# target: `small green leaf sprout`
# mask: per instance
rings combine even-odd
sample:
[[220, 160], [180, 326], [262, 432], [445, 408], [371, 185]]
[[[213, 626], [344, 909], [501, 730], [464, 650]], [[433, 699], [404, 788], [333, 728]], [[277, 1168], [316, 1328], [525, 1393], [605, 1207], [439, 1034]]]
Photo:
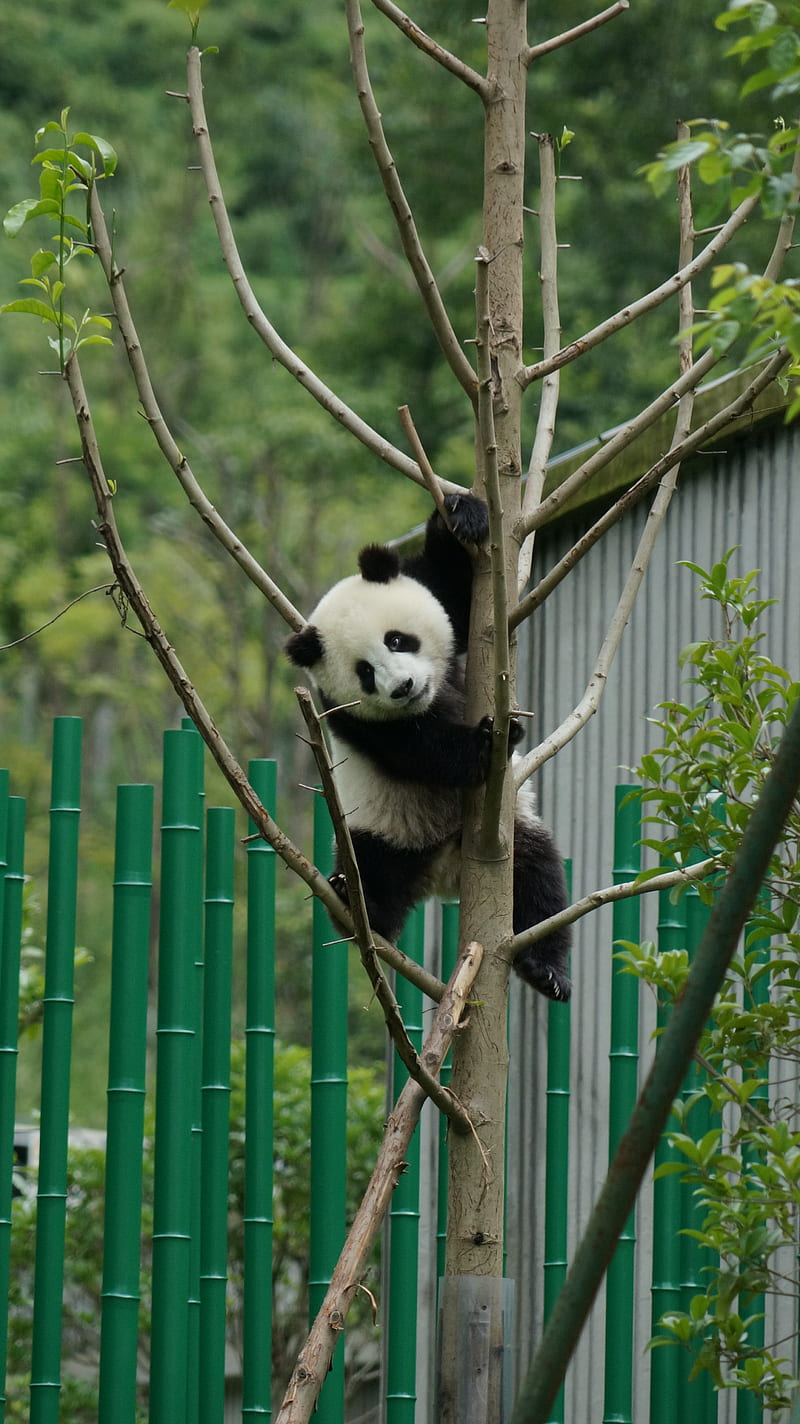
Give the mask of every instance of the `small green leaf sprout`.
[[[51, 218], [55, 225], [51, 248], [39, 248], [31, 259], [31, 276], [21, 280], [20, 284], [33, 289], [33, 294], [1, 306], [0, 311], [35, 316], [55, 329], [47, 341], [57, 353], [62, 374], [69, 354], [88, 344], [110, 344], [110, 338], [103, 333], [112, 327], [109, 319], [86, 310], [78, 317], [66, 310], [67, 271], [74, 259], [92, 253], [91, 232], [87, 209], [89, 191], [96, 180], [114, 175], [117, 157], [111, 145], [97, 135], [81, 132], [70, 135], [68, 127], [69, 109], [63, 109], [59, 121], [50, 121], [36, 132], [36, 145], [43, 144], [32, 161], [40, 166], [39, 197], [23, 199], [9, 210], [3, 224], [7, 237], [16, 237], [27, 223], [39, 217]], [[70, 210], [70, 201], [76, 193], [81, 196], [86, 217], [82, 218]]]

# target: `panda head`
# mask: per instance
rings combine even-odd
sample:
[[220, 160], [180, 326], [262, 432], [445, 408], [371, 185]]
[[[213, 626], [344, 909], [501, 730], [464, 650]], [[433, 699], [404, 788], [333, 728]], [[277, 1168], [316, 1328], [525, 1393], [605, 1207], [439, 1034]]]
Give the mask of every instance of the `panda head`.
[[445, 681], [454, 655], [454, 636], [451, 621], [439, 600], [421, 582], [400, 572], [399, 557], [387, 546], [371, 545], [359, 554], [360, 575], [343, 579], [324, 595], [304, 628], [287, 639], [286, 652], [295, 665], [309, 670], [328, 705], [358, 704], [349, 708], [353, 715], [373, 722], [415, 716], [427, 711]]

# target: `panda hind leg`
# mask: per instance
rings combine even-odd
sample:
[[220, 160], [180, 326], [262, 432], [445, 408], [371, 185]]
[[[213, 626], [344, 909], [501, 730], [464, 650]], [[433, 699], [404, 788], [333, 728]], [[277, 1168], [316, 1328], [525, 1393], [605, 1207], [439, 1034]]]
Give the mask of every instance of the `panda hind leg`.
[[[514, 933], [520, 933], [565, 908], [568, 902], [566, 882], [562, 859], [549, 831], [538, 819], [531, 821], [518, 821], [515, 826], [514, 851]], [[520, 952], [513, 963], [514, 969], [524, 981], [550, 999], [565, 1003], [571, 996], [568, 955], [572, 937], [570, 926], [565, 926]]]
[[[355, 830], [351, 833], [369, 921], [373, 930], [392, 942], [396, 941], [411, 910], [424, 896], [427, 867], [430, 856], [428, 852], [403, 850], [371, 832]], [[330, 883], [344, 903], [348, 903], [346, 881], [337, 851], [334, 875], [330, 877]]]

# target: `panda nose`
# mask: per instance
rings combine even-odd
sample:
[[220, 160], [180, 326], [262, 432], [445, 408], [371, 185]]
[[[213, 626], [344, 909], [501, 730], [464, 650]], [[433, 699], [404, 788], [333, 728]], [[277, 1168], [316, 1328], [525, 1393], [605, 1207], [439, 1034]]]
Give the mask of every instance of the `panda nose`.
[[412, 689], [413, 685], [413, 679], [409, 678], [402, 683], [397, 685], [392, 692], [390, 697], [394, 700], [400, 700], [408, 696]]

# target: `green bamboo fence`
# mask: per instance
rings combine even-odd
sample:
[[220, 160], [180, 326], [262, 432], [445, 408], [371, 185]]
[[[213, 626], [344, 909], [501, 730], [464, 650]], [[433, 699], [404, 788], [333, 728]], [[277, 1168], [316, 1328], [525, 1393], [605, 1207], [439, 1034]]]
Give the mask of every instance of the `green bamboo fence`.
[[[309, 1319], [314, 1320], [324, 1299], [345, 1237], [346, 1203], [347, 1047], [348, 971], [348, 944], [332, 926], [319, 901], [314, 901], [313, 914], [311, 1117], [311, 1151], [310, 1155], [311, 1207], [309, 1256]], [[341, 1424], [344, 1408], [344, 1343], [339, 1344], [320, 1395], [315, 1424]], [[332, 870], [332, 827], [324, 799], [318, 794], [314, 801], [314, 862], [326, 875]]]
[[[257, 833], [252, 820], [248, 823], [247, 860], [248, 907], [247, 944], [244, 1240], [243, 1325], [243, 1420], [269, 1417], [271, 1410], [271, 1383], [273, 1187], [272, 1143], [275, 1024], [275, 852]], [[249, 763], [250, 782], [267, 810], [275, 816], [276, 762], [259, 759]]]
[[67, 1162], [72, 1021], [74, 1002], [74, 967], [81, 763], [81, 724], [78, 718], [61, 717], [55, 720], [53, 745], [45, 975], [42, 1032], [42, 1079], [30, 1395], [30, 1424], [58, 1424], [61, 1383], [61, 1334], [67, 1188]]
[[[632, 1424], [635, 1238], [635, 1213], [631, 1213], [623, 1228], [606, 1277], [605, 1368], [605, 1393], [604, 1424]], [[613, 1159], [638, 1095], [639, 980], [618, 968], [612, 978], [609, 1095], [609, 1163]], [[628, 798], [632, 788], [624, 785], [615, 788], [614, 849], [613, 883], [618, 884], [634, 879], [641, 869], [641, 802]], [[612, 941], [640, 942], [640, 899], [634, 897], [614, 903]]]
[[[3, 887], [0, 923], [0, 1299], [7, 1300], [9, 1291], [14, 1159], [14, 1142], [18, 1023], [25, 821], [25, 804], [24, 799], [8, 795], [8, 772], [3, 770], [0, 774], [0, 869]], [[0, 1420], [5, 1418], [6, 1396], [7, 1331], [0, 1327]]]
[[[414, 1424], [416, 1416], [417, 1306], [420, 1213], [419, 1194], [420, 1160], [419, 1123], [406, 1152], [406, 1166], [393, 1195], [390, 1210], [388, 1236], [389, 1240], [388, 1303], [386, 1327], [392, 1345], [388, 1353], [386, 1389], [386, 1424]], [[420, 1051], [423, 1034], [423, 997], [420, 990], [398, 974], [395, 993], [410, 1040], [416, 1051]], [[413, 961], [421, 965], [424, 955], [424, 912], [421, 907], [413, 912], [401, 937], [400, 946]], [[391, 1096], [396, 1101], [408, 1078], [408, 1070], [394, 1054]]]
[[[568, 1217], [571, 1007], [569, 1002], [565, 1004], [550, 1003], [547, 1008], [547, 1062], [545, 1148], [548, 1167], [545, 1184], [544, 1221], [544, 1319], [549, 1318], [566, 1276], [568, 1261]], [[565, 1393], [562, 1385], [550, 1407], [547, 1424], [563, 1424], [565, 1413]], [[571, 864], [567, 863], [566, 870], [568, 881], [571, 887]]]
[[142, 1202], [142, 1159], [144, 1128], [148, 982], [152, 873], [153, 788], [145, 785], [124, 785], [117, 792], [110, 1011], [104, 1236], [98, 1424], [135, 1424], [139, 1341], [140, 1245]]

